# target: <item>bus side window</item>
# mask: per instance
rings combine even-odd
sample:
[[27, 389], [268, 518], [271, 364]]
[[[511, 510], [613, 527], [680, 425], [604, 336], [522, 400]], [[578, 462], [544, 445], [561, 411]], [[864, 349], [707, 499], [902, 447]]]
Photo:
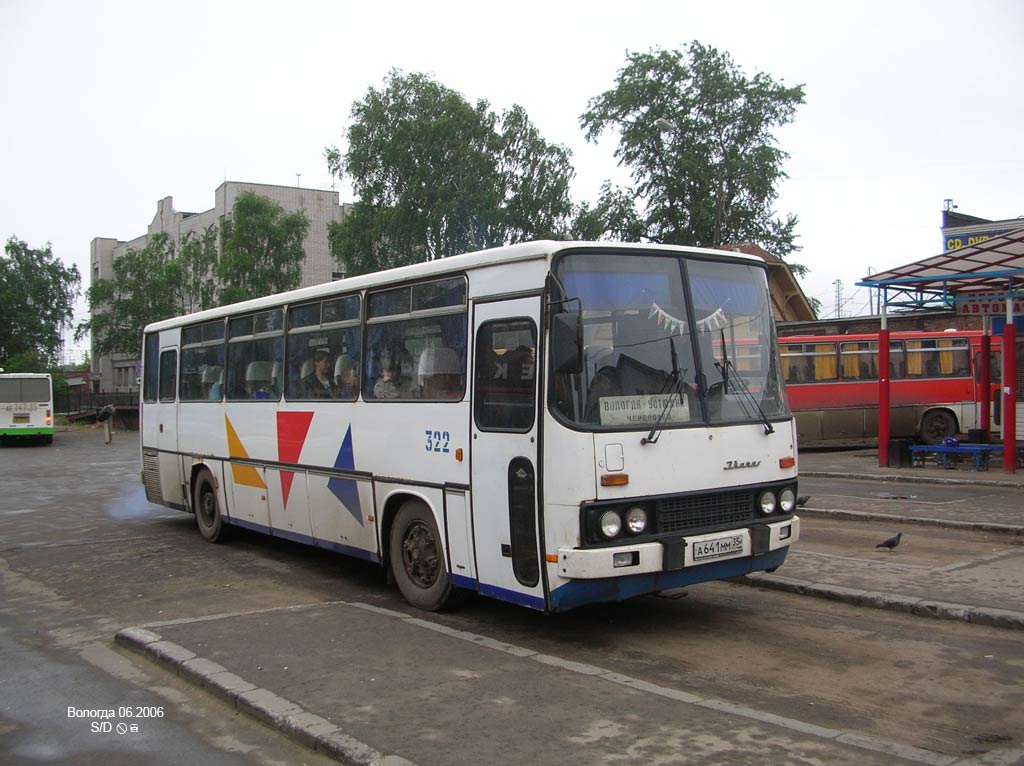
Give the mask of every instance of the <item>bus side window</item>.
[[159, 337], [158, 333], [152, 333], [146, 336], [144, 344], [144, 367], [143, 400], [147, 402], [157, 402], [158, 380]]
[[486, 323], [477, 331], [474, 414], [478, 426], [485, 430], [529, 431], [534, 422], [536, 405], [535, 387], [536, 373], [536, 327], [530, 319], [514, 319]]
[[176, 350], [169, 350], [161, 353], [160, 358], [159, 387], [159, 399], [163, 402], [173, 402], [175, 399], [175, 387], [177, 368], [177, 354]]

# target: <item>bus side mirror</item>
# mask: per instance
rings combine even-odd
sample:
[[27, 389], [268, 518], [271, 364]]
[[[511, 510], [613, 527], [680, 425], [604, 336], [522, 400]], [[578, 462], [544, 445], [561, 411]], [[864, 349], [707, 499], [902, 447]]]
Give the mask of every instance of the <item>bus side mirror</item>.
[[551, 330], [552, 352], [552, 366], [555, 374], [580, 374], [583, 370], [582, 320], [579, 313], [561, 313], [552, 315]]

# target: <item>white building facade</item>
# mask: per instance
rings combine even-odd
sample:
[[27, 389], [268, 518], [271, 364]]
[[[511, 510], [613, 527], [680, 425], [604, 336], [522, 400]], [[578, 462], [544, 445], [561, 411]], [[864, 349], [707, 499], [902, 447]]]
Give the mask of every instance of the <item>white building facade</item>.
[[[172, 197], [168, 196], [157, 202], [157, 211], [145, 234], [129, 241], [100, 237], [94, 238], [91, 243], [90, 273], [91, 283], [114, 276], [113, 263], [124, 252], [145, 248], [150, 236], [164, 232], [175, 242], [190, 233], [199, 234], [211, 227], [218, 227], [224, 218], [229, 216], [239, 195], [250, 192], [269, 199], [289, 212], [303, 211], [310, 222], [304, 244], [305, 258], [302, 267], [300, 287], [327, 282], [341, 277], [340, 268], [331, 256], [328, 243], [328, 225], [333, 221], [340, 221], [353, 207], [348, 204], [340, 204], [338, 192], [305, 188], [226, 181], [215, 190], [215, 203], [213, 208], [200, 213], [179, 212], [174, 209]], [[130, 393], [138, 390], [137, 378], [139, 374], [137, 355], [97, 356], [91, 343], [90, 354], [94, 391]]]

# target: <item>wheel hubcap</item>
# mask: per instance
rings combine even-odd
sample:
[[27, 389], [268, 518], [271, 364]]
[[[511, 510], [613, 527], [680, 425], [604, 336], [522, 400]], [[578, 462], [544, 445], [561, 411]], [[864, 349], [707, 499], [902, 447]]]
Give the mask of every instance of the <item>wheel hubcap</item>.
[[430, 529], [422, 521], [416, 521], [407, 528], [403, 537], [402, 546], [403, 563], [405, 571], [414, 584], [421, 588], [428, 588], [436, 582], [440, 571], [440, 565], [436, 541]]
[[212, 526], [215, 519], [215, 499], [212, 492], [204, 492], [200, 499], [200, 506], [199, 510], [203, 521], [206, 526]]

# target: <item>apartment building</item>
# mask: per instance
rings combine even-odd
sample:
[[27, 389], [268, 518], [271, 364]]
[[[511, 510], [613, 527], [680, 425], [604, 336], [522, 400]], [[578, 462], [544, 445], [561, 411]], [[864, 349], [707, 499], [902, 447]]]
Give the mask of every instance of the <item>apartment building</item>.
[[[301, 286], [308, 286], [340, 278], [339, 267], [330, 254], [327, 234], [329, 222], [341, 220], [351, 209], [352, 205], [340, 203], [338, 193], [334, 191], [230, 181], [225, 181], [214, 191], [214, 207], [198, 213], [176, 211], [171, 196], [158, 200], [156, 213], [144, 234], [128, 241], [98, 236], [91, 241], [90, 275], [91, 281], [113, 278], [113, 261], [130, 249], [138, 250], [146, 246], [149, 237], [164, 232], [174, 240], [179, 240], [191, 232], [200, 233], [212, 226], [217, 226], [232, 210], [237, 197], [248, 191], [271, 200], [289, 212], [304, 211], [310, 223], [304, 244], [306, 257], [302, 267]], [[129, 392], [137, 390], [138, 358], [130, 355], [100, 356], [91, 348], [93, 390], [99, 392]]]

